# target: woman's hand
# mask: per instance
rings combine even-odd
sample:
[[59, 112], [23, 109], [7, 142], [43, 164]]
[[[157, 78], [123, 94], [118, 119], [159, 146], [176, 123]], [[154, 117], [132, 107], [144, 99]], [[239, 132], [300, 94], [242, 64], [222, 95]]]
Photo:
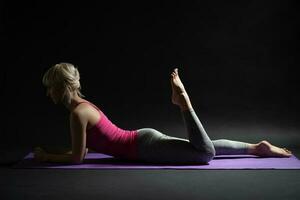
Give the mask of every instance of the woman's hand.
[[40, 147], [36, 147], [34, 150], [34, 159], [39, 162], [43, 162], [47, 161], [47, 153]]

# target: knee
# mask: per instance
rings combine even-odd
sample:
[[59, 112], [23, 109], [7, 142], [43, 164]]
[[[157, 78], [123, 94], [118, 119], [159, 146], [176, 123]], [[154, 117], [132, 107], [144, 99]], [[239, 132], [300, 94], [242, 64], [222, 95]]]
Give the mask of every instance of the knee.
[[209, 162], [215, 157], [216, 153], [215, 149], [213, 148], [215, 147], [213, 147], [209, 148], [205, 149], [205, 150], [202, 155], [202, 162], [208, 163]]
[[145, 131], [149, 133], [154, 133], [159, 132], [155, 129], [151, 128], [144, 128]]
[[207, 152], [205, 162], [207, 162], [207, 163], [211, 161], [211, 159], [212, 161], [215, 156], [215, 153], [210, 153], [212, 152], [208, 153]]
[[212, 161], [215, 156], [215, 153], [210, 152], [206, 154], [207, 156], [206, 157], [206, 161], [207, 163], [211, 161], [211, 159]]
[[152, 134], [157, 132], [157, 130], [152, 128], [141, 128], [143, 129], [139, 129], [138, 132], [142, 134]]

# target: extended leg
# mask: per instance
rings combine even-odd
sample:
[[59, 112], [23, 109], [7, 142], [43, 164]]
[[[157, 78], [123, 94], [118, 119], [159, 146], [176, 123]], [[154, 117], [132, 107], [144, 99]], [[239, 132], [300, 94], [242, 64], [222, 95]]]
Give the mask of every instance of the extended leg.
[[245, 154], [254, 155], [262, 157], [290, 157], [292, 154], [292, 152], [285, 148], [281, 148], [274, 145], [265, 140], [258, 142], [260, 143], [253, 144], [244, 142], [228, 140], [226, 139], [221, 139], [217, 140], [211, 140], [214, 145], [216, 151], [216, 155], [230, 155]]
[[252, 144], [247, 143], [243, 142], [230, 140], [226, 139], [219, 139], [217, 140], [212, 140], [212, 142], [216, 151], [216, 155], [243, 155], [250, 154], [249, 149]]

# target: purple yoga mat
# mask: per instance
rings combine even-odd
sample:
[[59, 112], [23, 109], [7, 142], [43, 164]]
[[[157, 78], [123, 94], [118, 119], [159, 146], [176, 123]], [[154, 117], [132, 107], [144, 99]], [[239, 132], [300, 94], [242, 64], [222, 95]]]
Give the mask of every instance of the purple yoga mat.
[[217, 156], [207, 165], [201, 165], [197, 164], [193, 165], [173, 165], [151, 164], [142, 163], [134, 162], [130, 162], [118, 159], [108, 155], [97, 153], [89, 153], [87, 154], [83, 163], [78, 165], [69, 164], [53, 163], [40, 163], [33, 160], [33, 153], [29, 153], [26, 157], [17, 164], [12, 167], [17, 168], [30, 168], [73, 169], [300, 169], [300, 160], [294, 156], [294, 155], [288, 158], [263, 158], [250, 155], [225, 155]]

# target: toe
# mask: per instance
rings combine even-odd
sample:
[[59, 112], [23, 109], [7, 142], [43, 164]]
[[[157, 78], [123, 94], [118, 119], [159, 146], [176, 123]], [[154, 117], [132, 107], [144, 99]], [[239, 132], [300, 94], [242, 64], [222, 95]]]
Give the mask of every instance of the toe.
[[283, 148], [284, 152], [288, 155], [290, 155], [288, 156], [292, 155], [292, 152], [285, 148]]
[[283, 148], [286, 152], [291, 153], [291, 151], [286, 148]]

